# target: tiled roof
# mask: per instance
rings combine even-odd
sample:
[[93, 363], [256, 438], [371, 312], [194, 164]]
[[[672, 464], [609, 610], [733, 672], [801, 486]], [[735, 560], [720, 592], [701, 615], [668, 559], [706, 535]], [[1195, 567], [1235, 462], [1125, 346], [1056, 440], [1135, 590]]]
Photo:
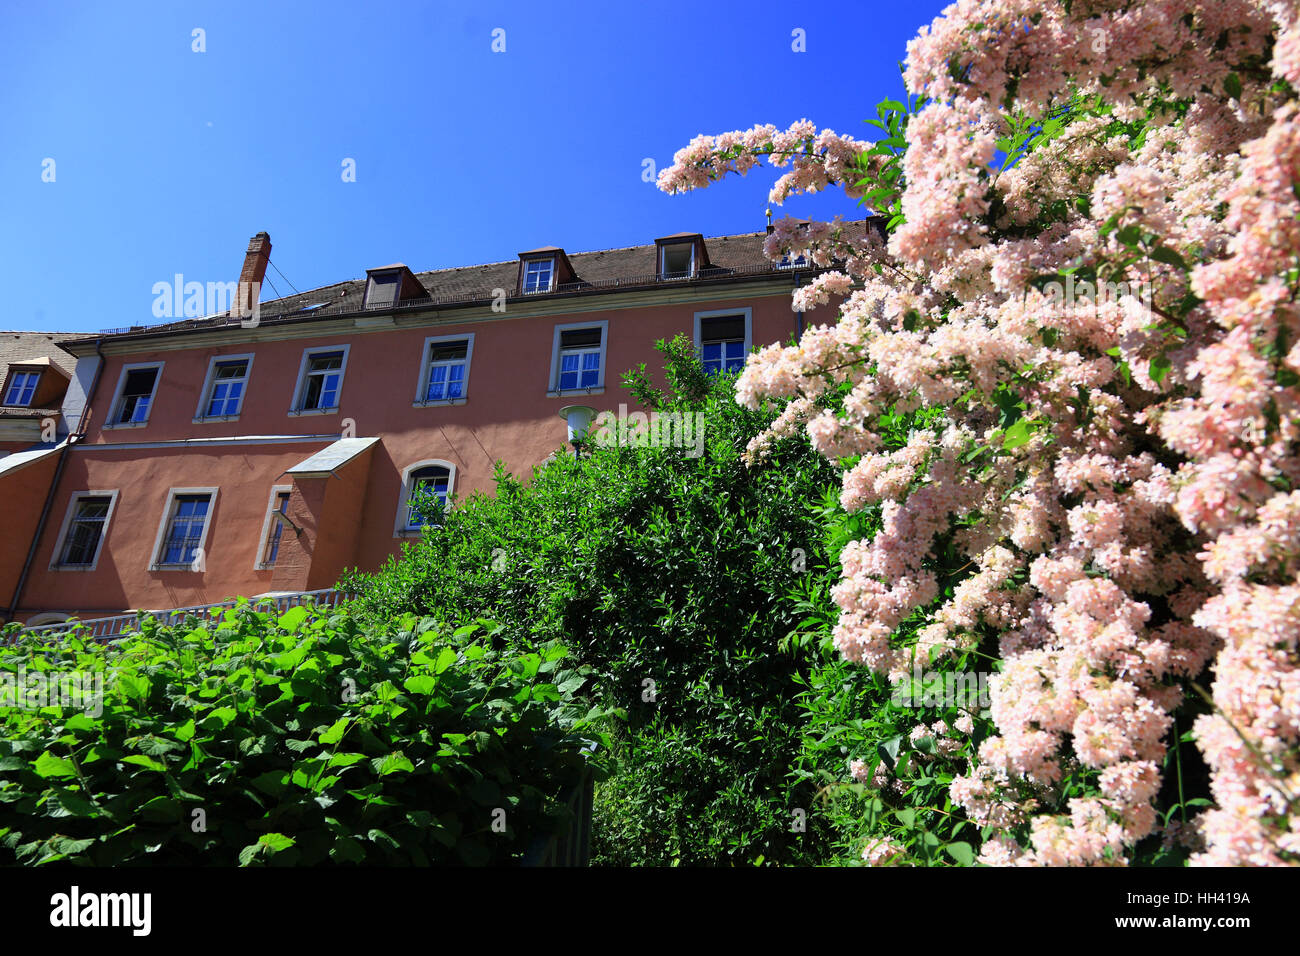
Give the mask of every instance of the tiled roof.
[[[76, 361], [75, 357], [57, 343], [83, 338], [85, 333], [0, 331], [0, 388], [6, 382], [10, 364], [46, 364], [38, 361], [44, 359], [71, 379]], [[58, 413], [56, 409], [5, 407], [0, 405], [0, 418], [40, 418]]]
[[[576, 278], [548, 294], [528, 295], [529, 299], [659, 286], [657, 245], [653, 243], [628, 247], [567, 254]], [[466, 305], [492, 300], [502, 289], [511, 299], [517, 294], [519, 259], [414, 273], [430, 298], [426, 301], [403, 303], [421, 307]], [[259, 323], [266, 324], [300, 321], [362, 311], [367, 279], [359, 278], [259, 303]], [[766, 231], [744, 234], [704, 238], [710, 266], [696, 278], [671, 281], [678, 285], [740, 277], [789, 275], [790, 270], [777, 268], [762, 252]], [[224, 315], [176, 321], [157, 325], [108, 330], [104, 334], [130, 336], [163, 334], [228, 326], [238, 322], [233, 316]], [[849, 224], [858, 228], [883, 230], [882, 216]], [[81, 336], [83, 342], [94, 341], [95, 336]]]

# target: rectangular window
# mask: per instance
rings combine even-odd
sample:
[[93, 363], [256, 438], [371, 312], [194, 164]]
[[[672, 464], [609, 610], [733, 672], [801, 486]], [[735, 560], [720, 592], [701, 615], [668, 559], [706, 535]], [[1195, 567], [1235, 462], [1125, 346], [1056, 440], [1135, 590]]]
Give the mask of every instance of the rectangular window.
[[8, 406], [30, 406], [40, 378], [40, 371], [33, 372], [15, 371], [11, 377], [9, 386], [5, 395], [4, 404]]
[[451, 479], [450, 469], [440, 466], [432, 466], [413, 471], [409, 477], [410, 493], [406, 503], [406, 531], [418, 531], [422, 526], [439, 523], [439, 515], [446, 511]]
[[217, 360], [210, 374], [210, 387], [203, 417], [213, 418], [239, 415], [248, 375], [249, 365], [248, 359], [224, 360]]
[[273, 567], [276, 562], [281, 539], [285, 525], [285, 523], [274, 516], [274, 513], [286, 514], [291, 492], [281, 491], [276, 493], [273, 513], [270, 517], [269, 529], [264, 547], [263, 567]]
[[167, 566], [181, 566], [193, 564], [199, 549], [202, 545], [205, 528], [212, 498], [211, 494], [179, 494], [174, 497], [170, 515], [157, 564]]
[[125, 369], [121, 392], [112, 421], [116, 424], [141, 424], [147, 422], [157, 382], [160, 366]]
[[323, 410], [332, 410], [338, 408], [345, 356], [345, 350], [308, 353], [298, 407], [298, 411]]
[[524, 293], [530, 293], [547, 292], [551, 290], [553, 275], [553, 259], [537, 259], [525, 261]]
[[686, 244], [668, 245], [662, 247], [661, 262], [661, 278], [687, 278], [693, 273], [694, 244]]
[[700, 318], [700, 340], [701, 356], [705, 371], [712, 374], [724, 371], [738, 371], [744, 367], [746, 354], [746, 317], [742, 314], [737, 315]]
[[558, 380], [558, 389], [562, 391], [575, 389], [599, 387], [601, 381], [602, 329], [598, 327], [562, 331], [560, 337]]
[[90, 567], [96, 563], [105, 527], [112, 506], [112, 495], [75, 497], [56, 565], [64, 567]]
[[428, 347], [427, 364], [423, 400], [427, 402], [454, 400], [465, 396], [465, 387], [468, 365], [469, 340], [431, 342]]

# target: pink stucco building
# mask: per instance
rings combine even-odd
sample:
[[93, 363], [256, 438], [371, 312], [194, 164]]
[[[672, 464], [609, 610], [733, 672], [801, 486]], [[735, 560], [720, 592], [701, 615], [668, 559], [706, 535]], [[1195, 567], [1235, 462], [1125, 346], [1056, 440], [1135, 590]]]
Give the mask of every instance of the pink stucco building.
[[[681, 333], [693, 336], [709, 368], [736, 367], [752, 346], [787, 340], [805, 325], [833, 321], [833, 311], [803, 315], [791, 311], [790, 291], [815, 273], [802, 262], [771, 263], [764, 257], [762, 232], [718, 237], [681, 233], [629, 248], [577, 253], [546, 245], [498, 263], [414, 273], [400, 263], [367, 270], [366, 277], [271, 301], [252, 317], [235, 312], [58, 340], [63, 360], [57, 434], [0, 447], [0, 494], [14, 517], [0, 549], [0, 601], [6, 618], [34, 623], [216, 602], [235, 596], [327, 588], [349, 567], [374, 569], [418, 531], [407, 504], [415, 492], [458, 497], [491, 489], [495, 460], [521, 475], [566, 445], [566, 425], [558, 409], [577, 403], [604, 411], [630, 401], [619, 374], [643, 362], [655, 367], [654, 341]], [[270, 237], [260, 232], [249, 244], [240, 280], [260, 287], [271, 252]], [[872, 219], [852, 228], [880, 228]]]

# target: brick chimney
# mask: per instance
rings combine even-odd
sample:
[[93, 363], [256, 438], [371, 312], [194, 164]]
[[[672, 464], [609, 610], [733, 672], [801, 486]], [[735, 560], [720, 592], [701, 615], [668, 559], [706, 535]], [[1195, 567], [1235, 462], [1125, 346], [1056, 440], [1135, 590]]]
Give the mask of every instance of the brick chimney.
[[266, 273], [272, 246], [268, 232], [258, 232], [250, 241], [239, 279], [240, 304], [246, 315], [257, 305], [260, 298], [260, 288]]

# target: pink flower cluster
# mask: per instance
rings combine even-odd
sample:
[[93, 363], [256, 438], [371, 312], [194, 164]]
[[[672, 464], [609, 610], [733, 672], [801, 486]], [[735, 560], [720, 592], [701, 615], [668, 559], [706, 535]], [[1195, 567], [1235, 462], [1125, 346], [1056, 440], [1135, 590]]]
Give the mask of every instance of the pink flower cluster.
[[[802, 253], [824, 270], [795, 293], [796, 309], [838, 301], [839, 323], [810, 329], [796, 347], [769, 346], [751, 358], [736, 387], [740, 403], [785, 405], [777, 424], [748, 450], [756, 461], [772, 441], [803, 427], [820, 453], [845, 465], [841, 503], [846, 510], [879, 509], [880, 531], [843, 549], [835, 643], [844, 655], [894, 679], [991, 640], [1003, 663], [992, 685], [993, 734], [951, 786], [951, 797], [975, 823], [995, 829], [979, 860], [998, 865], [1123, 865], [1137, 842], [1154, 833], [1166, 749], [1190, 682], [1211, 667], [1214, 710], [1193, 728], [1211, 772], [1215, 804], [1179, 842], [1203, 846], [1193, 861], [1216, 865], [1300, 863], [1300, 276], [1300, 17], [1294, 0], [1112, 0], [1106, 3], [1029, 0], [959, 0], [909, 45], [905, 81], [929, 102], [906, 126], [902, 223], [883, 246], [836, 224], [781, 220], [769, 238], [768, 255]], [[666, 192], [696, 188], [769, 157], [793, 162], [771, 198], [861, 179], [860, 145], [800, 122], [782, 134], [770, 127], [694, 140], [659, 177]], [[884, 447], [874, 425], [882, 414], [922, 411], [925, 423], [899, 447]], [[1063, 125], [1014, 157], [996, 156], [997, 138], [1055, 116]], [[1035, 278], [1063, 274], [1092, 276], [1083, 295], [1049, 295]], [[920, 724], [912, 737], [933, 737], [942, 757], [965, 748], [947, 728]], [[869, 863], [897, 858], [897, 843], [868, 846]], [[1089, 793], [1062, 795], [1065, 779], [1092, 779]], [[920, 610], [926, 622], [902, 641], [899, 626]], [[963, 574], [950, 597], [940, 598], [942, 577]], [[1139, 141], [1117, 122], [1141, 124]], [[965, 566], [944, 564], [951, 546]]]

